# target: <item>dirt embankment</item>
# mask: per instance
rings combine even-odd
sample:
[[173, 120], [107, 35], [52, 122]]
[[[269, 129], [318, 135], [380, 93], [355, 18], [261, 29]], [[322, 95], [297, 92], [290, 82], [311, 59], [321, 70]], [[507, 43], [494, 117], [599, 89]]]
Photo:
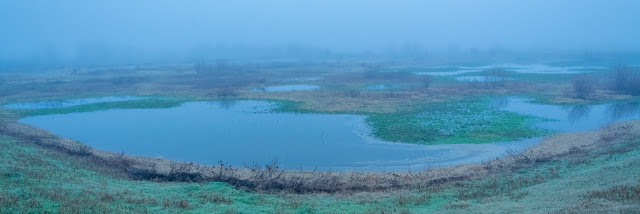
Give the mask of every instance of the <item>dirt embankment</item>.
[[73, 155], [89, 157], [96, 163], [124, 171], [131, 179], [139, 179], [161, 181], [174, 181], [193, 182], [216, 181], [226, 182], [243, 189], [258, 191], [282, 191], [298, 193], [324, 192], [333, 193], [365, 191], [377, 191], [412, 188], [427, 188], [447, 182], [478, 178], [485, 176], [523, 168], [540, 162], [544, 162], [570, 155], [585, 153], [611, 144], [624, 139], [640, 137], [640, 120], [635, 120], [613, 124], [598, 130], [575, 133], [565, 133], [552, 136], [518, 154], [511, 154], [505, 157], [478, 164], [468, 164], [449, 167], [430, 169], [417, 172], [337, 172], [315, 171], [296, 171], [282, 170], [275, 164], [263, 166], [249, 166], [245, 168], [232, 168], [221, 164], [217, 166], [207, 166], [148, 157], [132, 156], [98, 150], [69, 139], [58, 137], [44, 130], [27, 125], [12, 122], [0, 124], [0, 134], [14, 137], [22, 141], [58, 150]]

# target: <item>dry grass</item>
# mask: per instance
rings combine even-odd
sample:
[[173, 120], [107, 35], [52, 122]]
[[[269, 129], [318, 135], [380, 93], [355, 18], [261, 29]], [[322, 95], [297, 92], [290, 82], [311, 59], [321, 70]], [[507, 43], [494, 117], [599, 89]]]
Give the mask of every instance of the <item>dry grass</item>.
[[640, 202], [640, 183], [634, 186], [630, 185], [621, 185], [613, 186], [607, 189], [598, 191], [591, 191], [588, 196], [591, 198], [601, 198], [613, 201], [635, 201]]
[[[3, 124], [0, 128], [0, 134], [14, 137], [20, 140], [64, 152], [70, 155], [86, 157], [98, 164], [105, 165], [124, 173], [130, 178], [160, 181], [183, 181], [188, 182], [221, 181], [229, 183], [239, 188], [255, 191], [303, 193], [317, 193], [321, 192], [336, 193], [381, 191], [399, 189], [426, 189], [453, 182], [484, 177], [488, 175], [513, 171], [541, 162], [545, 162], [565, 156], [591, 151], [597, 148], [604, 148], [617, 141], [635, 137], [640, 131], [640, 121], [630, 121], [609, 126], [600, 130], [580, 133], [569, 133], [553, 136], [519, 154], [512, 154], [506, 157], [479, 164], [471, 164], [425, 170], [418, 172], [392, 172], [386, 173], [364, 172], [291, 171], [281, 170], [276, 162], [263, 166], [253, 165], [242, 168], [230, 168], [221, 163], [217, 166], [207, 166], [190, 163], [181, 163], [155, 158], [131, 156], [97, 150], [69, 139], [61, 138], [31, 126], [13, 123]], [[492, 188], [490, 182], [483, 192], [471, 192], [461, 193], [460, 198], [475, 198], [485, 195], [506, 194], [510, 197], [523, 197], [512, 191], [523, 185], [530, 185], [539, 182], [539, 180], [515, 181], [506, 185], [500, 185], [500, 189]], [[550, 169], [548, 175], [555, 176], [554, 170]]]

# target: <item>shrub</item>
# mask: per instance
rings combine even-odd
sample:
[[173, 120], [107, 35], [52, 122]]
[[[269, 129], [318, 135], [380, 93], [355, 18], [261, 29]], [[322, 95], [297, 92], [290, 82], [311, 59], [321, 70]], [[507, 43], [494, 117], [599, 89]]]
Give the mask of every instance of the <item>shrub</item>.
[[585, 73], [575, 75], [572, 81], [573, 90], [575, 94], [576, 97], [580, 99], [585, 99], [591, 95], [591, 94], [594, 90], [593, 85], [593, 81], [591, 77]]
[[507, 71], [500, 69], [495, 68], [487, 70], [486, 70], [482, 72], [482, 76], [483, 82], [484, 82], [486, 87], [504, 87], [505, 85], [506, 80], [508, 80], [509, 73]]
[[637, 70], [629, 66], [621, 64], [611, 70], [612, 88], [617, 91], [621, 93], [626, 93], [634, 95], [640, 95], [640, 75]]

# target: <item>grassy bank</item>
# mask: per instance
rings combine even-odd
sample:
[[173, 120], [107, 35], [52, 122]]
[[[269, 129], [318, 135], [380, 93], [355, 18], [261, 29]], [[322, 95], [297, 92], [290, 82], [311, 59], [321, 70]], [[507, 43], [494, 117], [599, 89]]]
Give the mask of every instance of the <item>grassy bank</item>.
[[476, 180], [454, 181], [438, 185], [426, 185], [421, 189], [343, 194], [304, 194], [247, 192], [223, 183], [214, 182], [194, 183], [139, 181], [129, 179], [117, 169], [101, 166], [88, 157], [68, 154], [2, 136], [0, 140], [0, 147], [3, 151], [0, 155], [0, 212], [43, 213], [47, 212], [80, 213], [94, 212], [179, 213], [380, 213], [471, 212], [561, 212], [608, 211], [629, 212], [640, 208], [638, 189], [640, 173], [640, 138], [629, 139], [586, 153], [576, 153], [566, 157], [542, 162], [515, 171], [503, 169], [491, 176]]
[[176, 107], [189, 99], [177, 98], [168, 98], [157, 97], [153, 98], [113, 102], [105, 102], [88, 104], [73, 106], [62, 108], [49, 108], [37, 109], [15, 110], [11, 110], [21, 117], [56, 114], [62, 114], [87, 112], [116, 109], [137, 109], [160, 108], [167, 108]]

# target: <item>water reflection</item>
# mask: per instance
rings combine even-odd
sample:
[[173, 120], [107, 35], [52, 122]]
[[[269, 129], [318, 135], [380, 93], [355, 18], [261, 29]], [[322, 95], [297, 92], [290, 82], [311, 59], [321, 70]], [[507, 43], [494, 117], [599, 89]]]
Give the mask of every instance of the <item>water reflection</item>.
[[[103, 150], [145, 156], [158, 156], [172, 160], [187, 161], [205, 164], [215, 164], [219, 159], [235, 166], [241, 166], [245, 163], [268, 163], [276, 156], [284, 168], [295, 169], [299, 168], [329, 170], [365, 170], [369, 171], [418, 170], [426, 168], [484, 161], [505, 155], [508, 150], [520, 151], [540, 141], [538, 137], [514, 142], [479, 144], [434, 145], [430, 146], [384, 142], [371, 137], [369, 128], [361, 115], [338, 115], [275, 113], [269, 111], [277, 106], [273, 103], [262, 101], [232, 100], [222, 100], [211, 102], [189, 102], [175, 108], [161, 109], [116, 109], [105, 111], [40, 116], [24, 118], [20, 122], [46, 129], [57, 135], [77, 140]], [[494, 107], [508, 111], [548, 119], [536, 122], [536, 126], [561, 132], [585, 131], [599, 128], [611, 122], [640, 119], [640, 105], [636, 103], [625, 103], [566, 107], [531, 103], [530, 99], [516, 98], [501, 98], [494, 101]]]
[[560, 132], [571, 132], [593, 130], [601, 127], [610, 123], [628, 120], [640, 119], [640, 104], [636, 102], [607, 104], [595, 105], [579, 105], [567, 107], [532, 103], [530, 99], [516, 98], [508, 98], [505, 102], [505, 98], [499, 98], [493, 103], [501, 109], [525, 115], [530, 115], [541, 118], [547, 119], [536, 124], [540, 127]]
[[640, 103], [634, 102], [630, 103], [619, 103], [609, 104], [607, 108], [607, 112], [609, 113], [611, 120], [616, 120], [621, 118], [637, 116], [640, 114]]
[[365, 115], [339, 115], [276, 113], [268, 111], [276, 106], [272, 103], [261, 101], [246, 101], [224, 100], [212, 102], [190, 102], [175, 108], [163, 109], [114, 109], [114, 110], [30, 117], [22, 119], [21, 122], [46, 129], [59, 136], [71, 138], [103, 150], [145, 156], [163, 157], [171, 160], [186, 161], [204, 164], [214, 164], [222, 160], [234, 166], [241, 166], [245, 163], [265, 164], [277, 158], [283, 168], [296, 169], [342, 170], [387, 171], [410, 170], [419, 170], [431, 167], [445, 166], [484, 161], [505, 155], [507, 150], [522, 150], [540, 141], [535, 138], [512, 142], [480, 144], [437, 145], [429, 146], [385, 142], [371, 137], [369, 128], [364, 121]]
[[591, 107], [587, 105], [576, 105], [578, 106], [574, 106], [569, 110], [568, 119], [572, 124], [576, 122], [577, 121], [584, 119], [588, 119]]
[[213, 102], [209, 102], [212, 104], [216, 105], [225, 110], [228, 110], [237, 104], [238, 101], [237, 100], [229, 99], [224, 99]]

